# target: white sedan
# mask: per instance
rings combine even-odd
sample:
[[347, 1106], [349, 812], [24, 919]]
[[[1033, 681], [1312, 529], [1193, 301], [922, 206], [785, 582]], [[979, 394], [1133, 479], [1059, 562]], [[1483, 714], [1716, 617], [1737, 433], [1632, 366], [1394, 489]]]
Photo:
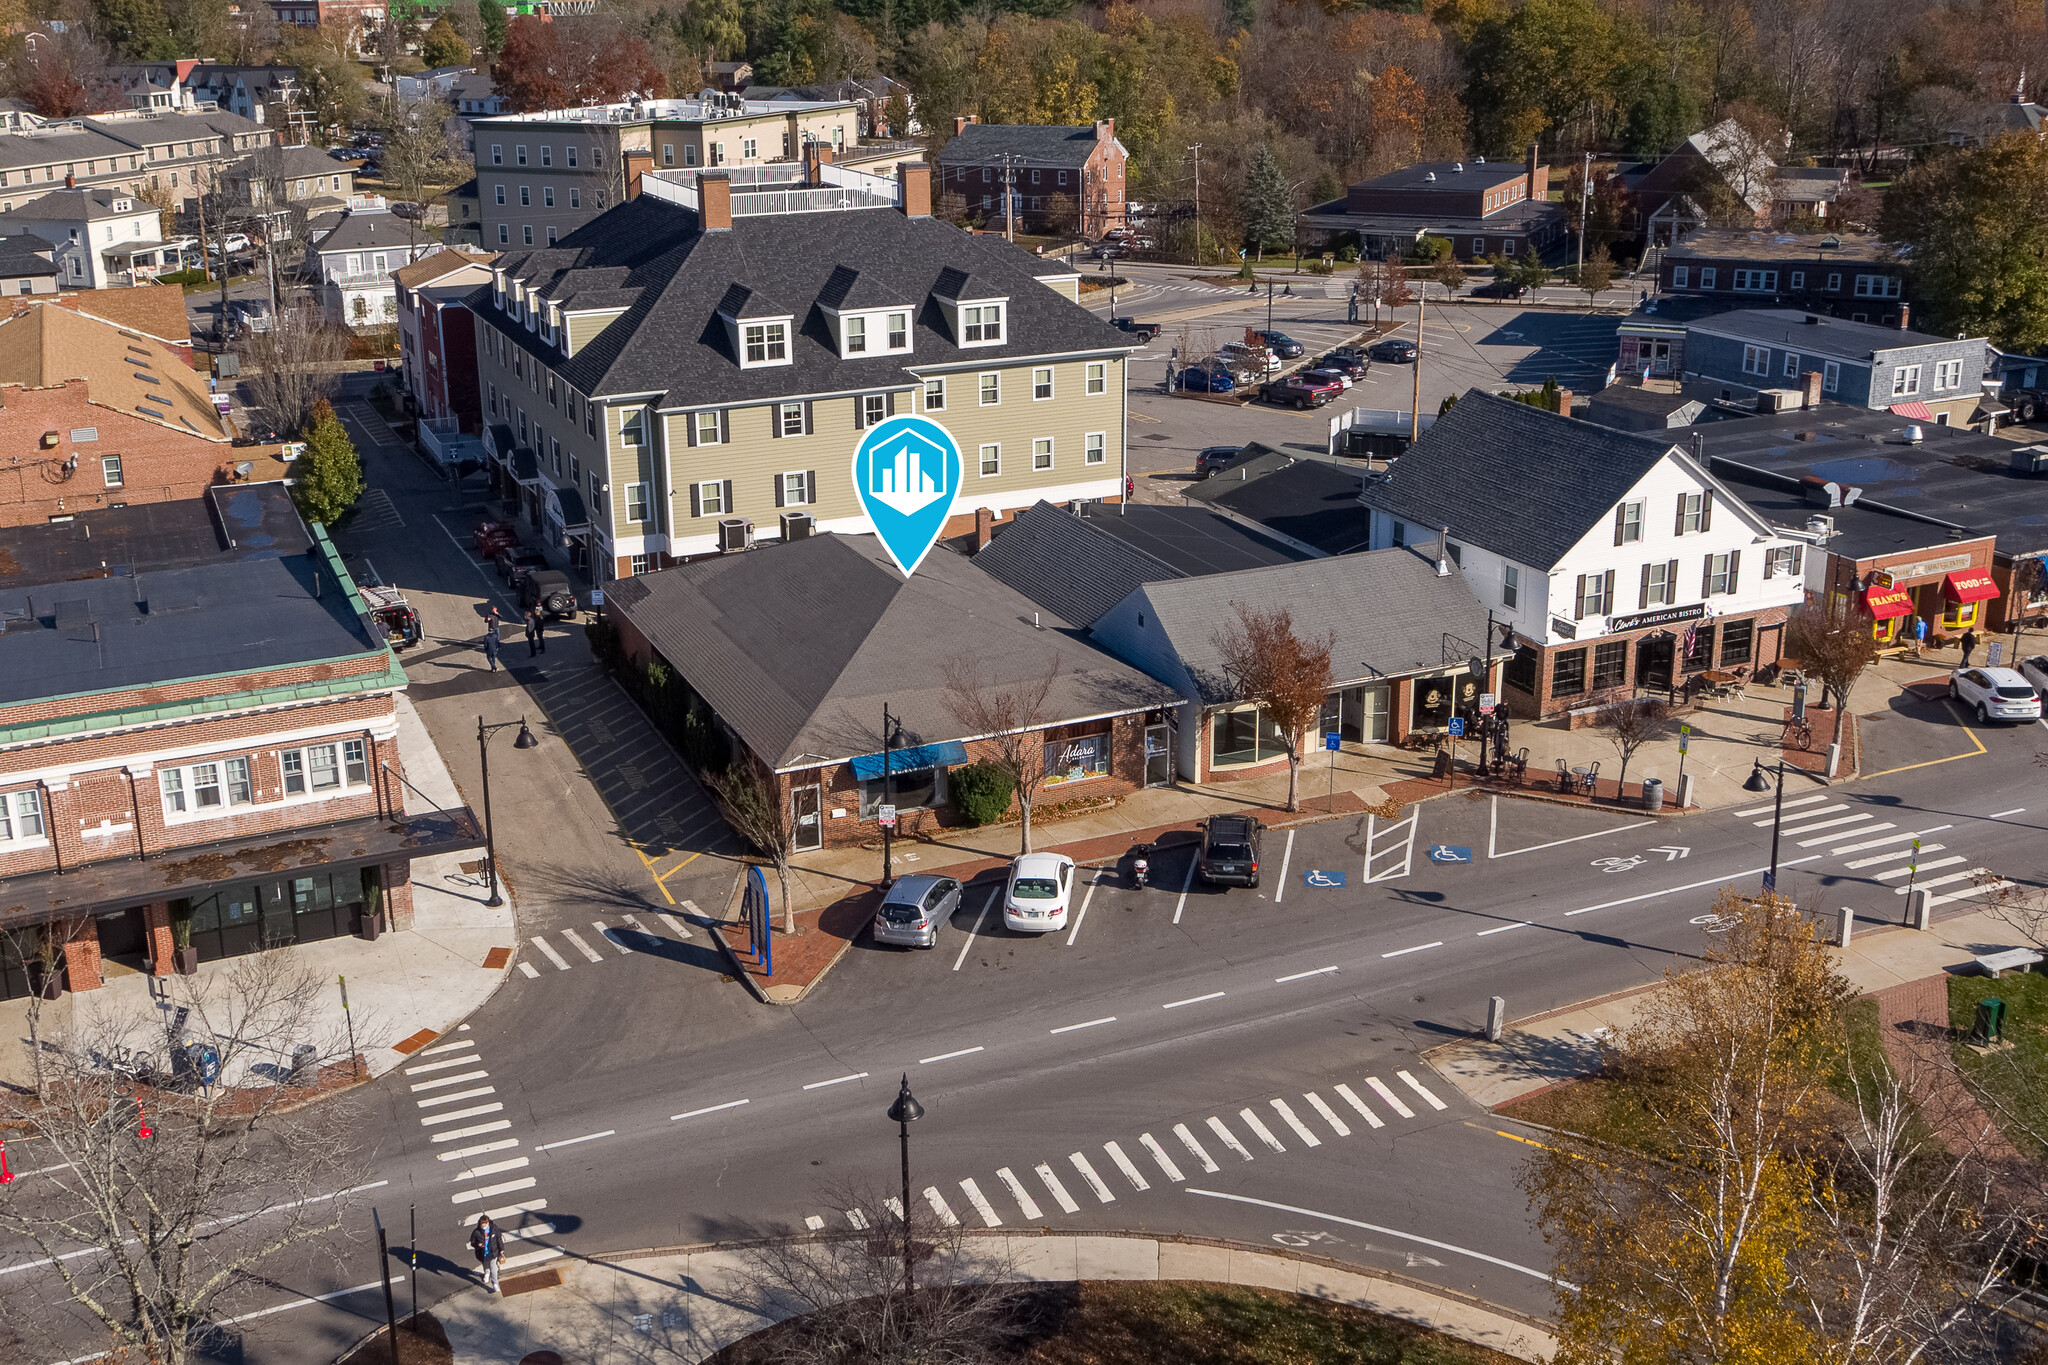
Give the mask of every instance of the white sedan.
[[2037, 692], [2048, 695], [2048, 655], [2035, 655], [2022, 660], [2019, 666], [2019, 672], [2036, 688]]
[[1021, 856], [1013, 861], [1004, 897], [1004, 923], [1006, 928], [1022, 932], [1047, 932], [1065, 928], [1075, 869], [1075, 861], [1061, 854], [1035, 853]]
[[2039, 720], [2042, 714], [2041, 697], [2030, 681], [2019, 672], [2008, 668], [1987, 667], [1960, 669], [1952, 673], [1949, 688], [1950, 698], [1973, 708], [1977, 720], [1981, 725], [1997, 721], [2025, 722]]

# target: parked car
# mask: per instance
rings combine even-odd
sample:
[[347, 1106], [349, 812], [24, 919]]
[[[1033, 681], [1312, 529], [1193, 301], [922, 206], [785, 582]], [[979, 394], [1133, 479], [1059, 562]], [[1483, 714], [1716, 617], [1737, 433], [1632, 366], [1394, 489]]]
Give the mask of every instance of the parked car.
[[1265, 377], [1265, 371], [1250, 364], [1243, 356], [1227, 357], [1219, 354], [1203, 358], [1200, 363], [1213, 371], [1219, 371], [1229, 374], [1239, 387], [1246, 387], [1262, 381]]
[[1476, 297], [1510, 299], [1520, 299], [1528, 293], [1528, 286], [1509, 280], [1494, 280], [1475, 287], [1471, 293]]
[[495, 567], [500, 577], [509, 585], [514, 585], [528, 573], [547, 567], [548, 562], [544, 553], [514, 544], [500, 549], [495, 556]]
[[1327, 368], [1318, 366], [1302, 372], [1303, 377], [1318, 381], [1337, 384], [1341, 390], [1347, 390], [1354, 386], [1355, 380], [1348, 371], [1335, 368]]
[[1979, 725], [1996, 721], [2026, 722], [2040, 719], [2042, 715], [2042, 700], [2034, 685], [2020, 673], [2008, 667], [1958, 669], [1950, 675], [1949, 694], [1952, 699], [1973, 708]]
[[274, 329], [276, 320], [274, 312], [268, 300], [258, 299], [230, 299], [228, 305], [228, 324], [231, 335], [268, 333]]
[[371, 616], [384, 631], [390, 646], [394, 651], [402, 651], [422, 639], [422, 628], [418, 615], [397, 588], [365, 583], [358, 585], [358, 592]]
[[1265, 382], [1259, 386], [1258, 395], [1262, 401], [1304, 410], [1324, 406], [1342, 393], [1342, 386], [1332, 381], [1319, 380], [1303, 374], [1296, 374], [1281, 380]]
[[1004, 922], [1006, 928], [1024, 932], [1048, 932], [1065, 927], [1075, 868], [1074, 860], [1064, 855], [1048, 853], [1034, 853], [1020, 856], [1012, 862], [1004, 897]]
[[1243, 343], [1226, 343], [1218, 353], [1228, 362], [1249, 366], [1255, 375], [1269, 374], [1277, 371], [1283, 367], [1280, 358], [1267, 348], [1250, 346]]
[[491, 558], [508, 545], [517, 547], [520, 535], [512, 523], [485, 521], [477, 525], [473, 531], [473, 551], [481, 558]]
[[1207, 447], [1199, 452], [1196, 464], [1196, 477], [1205, 479], [1225, 468], [1241, 454], [1241, 447], [1224, 445]]
[[1255, 888], [1260, 884], [1259, 861], [1262, 827], [1255, 817], [1239, 815], [1212, 816], [1205, 824], [1202, 843], [1197, 856], [1196, 870], [1205, 884], [1235, 884]]
[[2038, 692], [2048, 696], [2048, 653], [2029, 657], [2020, 663], [2019, 670], [2035, 687]]
[[1283, 359], [1288, 360], [1301, 358], [1305, 353], [1304, 345], [1279, 331], [1257, 331], [1252, 334], [1267, 348]]
[[1365, 377], [1370, 371], [1370, 361], [1359, 354], [1334, 351], [1315, 362], [1315, 369], [1341, 370], [1349, 375], [1355, 380]]
[[1396, 338], [1388, 338], [1373, 345], [1367, 352], [1369, 359], [1393, 363], [1413, 363], [1417, 357], [1417, 348], [1413, 342]]
[[518, 602], [522, 612], [537, 609], [543, 614], [553, 618], [573, 620], [577, 616], [578, 604], [574, 591], [565, 573], [550, 569], [539, 569], [526, 574], [518, 580]]
[[1112, 325], [1130, 334], [1140, 341], [1150, 341], [1158, 335], [1161, 329], [1159, 324], [1140, 322], [1128, 317], [1110, 318]]
[[934, 948], [939, 929], [959, 906], [962, 889], [960, 883], [948, 877], [931, 874], [910, 874], [897, 879], [878, 906], [872, 929], [875, 942], [926, 948]]
[[1203, 393], [1230, 393], [1237, 387], [1232, 376], [1220, 368], [1210, 369], [1200, 364], [1183, 368], [1179, 373], [1177, 382], [1183, 391]]

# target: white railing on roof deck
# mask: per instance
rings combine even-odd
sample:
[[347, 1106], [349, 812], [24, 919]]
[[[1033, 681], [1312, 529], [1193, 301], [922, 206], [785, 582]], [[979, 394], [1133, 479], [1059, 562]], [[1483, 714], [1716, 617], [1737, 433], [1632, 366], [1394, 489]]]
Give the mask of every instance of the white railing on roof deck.
[[901, 183], [896, 180], [832, 163], [827, 163], [820, 167], [821, 177], [825, 184], [852, 189], [890, 205], [901, 205]]
[[765, 216], [891, 206], [892, 201], [851, 188], [826, 186], [778, 191], [761, 191], [731, 196], [732, 216]]
[[641, 193], [660, 200], [676, 204], [694, 212], [699, 210], [700, 203], [695, 184], [683, 184], [663, 179], [650, 174], [643, 174], [640, 178]]

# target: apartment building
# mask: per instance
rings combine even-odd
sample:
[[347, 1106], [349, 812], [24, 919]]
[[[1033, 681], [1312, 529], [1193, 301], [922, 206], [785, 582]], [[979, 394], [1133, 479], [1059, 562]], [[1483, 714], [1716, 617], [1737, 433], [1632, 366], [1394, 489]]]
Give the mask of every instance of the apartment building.
[[395, 215], [381, 196], [356, 196], [349, 201], [349, 209], [330, 227], [323, 223], [310, 228], [306, 264], [319, 281], [326, 317], [355, 328], [396, 324], [399, 315], [392, 271], [443, 249], [418, 223]]
[[0, 135], [0, 213], [22, 208], [40, 196], [62, 188], [105, 188], [141, 198], [146, 191], [160, 191], [181, 211], [230, 164], [279, 139], [276, 131], [241, 115], [217, 109], [200, 108], [190, 112], [137, 109], [53, 122]]
[[480, 426], [481, 406], [477, 387], [476, 330], [466, 299], [480, 286], [490, 284], [492, 256], [445, 248], [393, 271], [404, 382], [420, 417], [432, 422], [454, 421], [461, 431], [476, 433]]
[[797, 167], [760, 168], [742, 185], [739, 172], [649, 173], [636, 200], [611, 210], [555, 247], [508, 251], [496, 264], [492, 286], [473, 295], [486, 438], [506, 490], [516, 487], [528, 520], [600, 578], [635, 575], [685, 558], [741, 550], [755, 539], [874, 530], [852, 481], [851, 464], [864, 431], [896, 414], [920, 414], [943, 427], [961, 451], [963, 472], [943, 534], [961, 534], [1036, 503], [1120, 499], [1125, 468], [1127, 338], [1078, 305], [1078, 279], [1068, 263], [1032, 257], [995, 238], [971, 236], [931, 216], [929, 167], [906, 162], [894, 181], [825, 164], [810, 185]]
[[957, 196], [963, 212], [984, 221], [995, 222], [1006, 216], [1006, 194], [1013, 202], [1018, 225], [1032, 231], [1074, 231], [1093, 239], [1127, 222], [1126, 167], [1129, 153], [1115, 135], [1114, 119], [1076, 126], [982, 125], [976, 116], [956, 117], [955, 134], [940, 153], [941, 195]]
[[411, 926], [411, 860], [484, 843], [469, 810], [405, 814], [396, 697], [408, 681], [325, 534], [300, 520], [281, 482], [224, 487], [172, 506], [102, 510], [65, 523], [0, 531], [0, 609], [8, 645], [0, 659], [0, 997], [100, 987], [109, 962], [159, 975], [195, 970], [197, 962], [291, 944]]
[[[24, 207], [0, 215], [0, 236], [31, 235], [50, 243], [66, 289], [95, 289], [136, 283], [139, 276], [150, 279], [163, 268], [160, 211], [121, 189], [82, 189], [66, 187], [43, 195]], [[175, 268], [178, 252], [173, 251], [170, 268]]]
[[748, 101], [734, 94], [714, 97], [650, 101], [471, 118], [470, 125], [481, 214], [481, 246], [489, 248], [548, 246], [627, 198], [635, 177], [647, 169], [745, 168], [800, 159], [808, 142], [826, 145], [841, 153], [858, 145], [858, 107], [851, 101]]

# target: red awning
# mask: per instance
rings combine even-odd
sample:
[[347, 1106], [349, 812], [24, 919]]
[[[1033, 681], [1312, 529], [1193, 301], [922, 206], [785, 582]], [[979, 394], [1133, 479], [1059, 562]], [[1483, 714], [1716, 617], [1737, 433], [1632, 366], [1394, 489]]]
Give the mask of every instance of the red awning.
[[1913, 420], [1931, 422], [1935, 420], [1934, 415], [1924, 402], [1915, 401], [1906, 403], [1892, 405], [1889, 410], [1893, 415]]
[[1973, 569], [1949, 573], [1944, 580], [1944, 593], [1951, 600], [1960, 604], [1968, 604], [2000, 597], [1999, 590], [1988, 570]]
[[1871, 586], [1866, 592], [1866, 606], [1873, 619], [1884, 620], [1911, 614], [1914, 605], [1911, 592], [1903, 588]]

